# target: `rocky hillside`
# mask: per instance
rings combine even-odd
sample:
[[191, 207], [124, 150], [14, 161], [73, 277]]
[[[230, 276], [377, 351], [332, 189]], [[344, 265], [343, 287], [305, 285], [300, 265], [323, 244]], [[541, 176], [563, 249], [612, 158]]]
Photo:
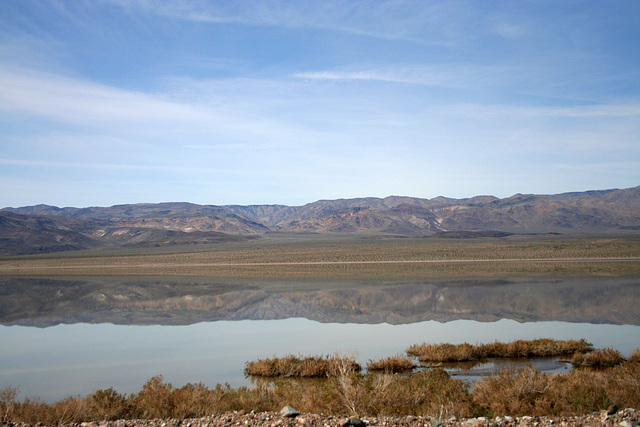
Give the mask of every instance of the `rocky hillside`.
[[214, 243], [243, 240], [251, 237], [212, 231], [200, 231], [194, 228], [187, 231], [161, 226], [163, 219], [159, 218], [140, 226], [132, 225], [136, 222], [74, 218], [52, 215], [24, 215], [6, 211], [0, 211], [0, 255], [20, 255], [58, 252], [98, 248], [149, 247]]
[[355, 233], [384, 233], [404, 235], [437, 235], [441, 237], [482, 237], [489, 231], [498, 237], [502, 233], [543, 233], [640, 231], [640, 186], [632, 188], [547, 195], [531, 195], [519, 194], [501, 199], [491, 196], [481, 196], [465, 199], [438, 197], [432, 199], [392, 196], [384, 198], [361, 198], [318, 201], [301, 206], [267, 205], [231, 205], [221, 206], [180, 203], [137, 204], [80, 208], [42, 205], [3, 209], [0, 213], [0, 254], [19, 254], [80, 249], [109, 245], [155, 245], [207, 243], [270, 232]]

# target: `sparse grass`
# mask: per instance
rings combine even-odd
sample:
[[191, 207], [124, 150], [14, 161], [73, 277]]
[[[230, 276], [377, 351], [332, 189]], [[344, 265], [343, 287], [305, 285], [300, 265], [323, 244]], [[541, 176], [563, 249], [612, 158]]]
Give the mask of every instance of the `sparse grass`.
[[420, 362], [427, 363], [455, 362], [468, 361], [491, 357], [496, 358], [537, 357], [546, 357], [588, 352], [594, 349], [586, 340], [556, 340], [545, 338], [532, 340], [518, 340], [508, 343], [497, 342], [486, 344], [473, 345], [468, 343], [458, 344], [429, 344], [413, 345], [406, 350], [408, 355], [417, 357]]
[[401, 355], [394, 356], [390, 356], [376, 361], [369, 361], [366, 367], [368, 372], [375, 372], [396, 373], [412, 371], [417, 365], [410, 359]]
[[584, 354], [579, 353], [574, 355], [571, 360], [572, 364], [577, 367], [610, 367], [618, 365], [626, 361], [623, 355], [617, 350], [610, 348], [606, 348], [604, 349], [599, 349], [590, 353]]
[[302, 356], [288, 355], [283, 357], [277, 357], [247, 362], [244, 370], [246, 375], [268, 377], [301, 377], [305, 378], [314, 377], [326, 377], [338, 368], [336, 366], [348, 366], [349, 371], [358, 372], [361, 370], [361, 366], [354, 361], [352, 357], [345, 357], [337, 355], [329, 356]]

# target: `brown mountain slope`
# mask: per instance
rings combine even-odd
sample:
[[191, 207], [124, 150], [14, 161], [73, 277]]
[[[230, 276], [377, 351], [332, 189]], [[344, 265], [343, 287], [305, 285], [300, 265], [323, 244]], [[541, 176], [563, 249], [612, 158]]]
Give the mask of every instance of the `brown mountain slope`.
[[69, 251], [106, 247], [141, 247], [183, 245], [214, 243], [242, 240], [248, 237], [211, 231], [195, 231], [191, 233], [159, 227], [137, 227], [118, 222], [106, 220], [96, 220], [50, 215], [23, 215], [0, 210], [0, 255], [20, 255]]
[[[229, 206], [200, 205], [189, 203], [151, 203], [81, 208], [40, 205], [18, 208], [5, 208], [0, 226], [0, 253], [25, 253], [80, 249], [108, 244], [124, 245], [183, 244], [224, 240], [230, 234], [243, 235], [270, 232], [359, 233], [385, 233], [407, 235], [427, 235], [443, 232], [491, 230], [512, 233], [627, 232], [640, 230], [640, 187], [546, 195], [518, 194], [502, 199], [491, 196], [478, 196], [466, 199], [438, 197], [431, 199], [398, 196], [327, 200], [322, 200], [300, 206], [267, 205]], [[224, 232], [226, 237], [202, 233]], [[18, 220], [8, 213], [26, 215]], [[120, 235], [115, 234], [114, 228], [121, 228]]]
[[77, 230], [83, 227], [81, 222], [70, 218], [60, 218], [31, 215], [21, 215], [0, 210], [0, 254], [7, 255], [19, 255], [37, 253], [48, 253], [92, 248], [100, 245], [97, 241]]

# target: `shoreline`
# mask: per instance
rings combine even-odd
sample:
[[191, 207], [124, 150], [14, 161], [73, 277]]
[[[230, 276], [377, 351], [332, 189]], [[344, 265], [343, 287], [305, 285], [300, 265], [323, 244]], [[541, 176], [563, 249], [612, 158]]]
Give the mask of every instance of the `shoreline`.
[[[294, 416], [286, 416], [276, 412], [237, 411], [222, 413], [200, 418], [139, 419], [107, 421], [99, 421], [65, 424], [58, 424], [59, 427], [209, 427], [236, 426], [279, 427], [365, 427], [369, 426], [402, 427], [416, 426], [435, 427], [533, 427], [546, 426], [581, 427], [601, 426], [622, 427], [637, 427], [640, 422], [640, 411], [633, 408], [620, 409], [608, 408], [610, 409], [579, 416], [497, 416], [493, 418], [480, 417], [474, 418], [440, 418], [428, 416], [386, 416], [364, 417], [331, 416], [319, 414], [309, 414], [305, 413]], [[33, 424], [3, 422], [1, 426], [12, 427], [42, 427], [47, 425], [42, 423]]]

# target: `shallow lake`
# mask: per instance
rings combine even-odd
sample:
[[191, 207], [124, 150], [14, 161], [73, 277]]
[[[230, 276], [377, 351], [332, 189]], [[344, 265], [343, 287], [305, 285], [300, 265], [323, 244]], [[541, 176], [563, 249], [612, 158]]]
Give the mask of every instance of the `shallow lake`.
[[[0, 387], [17, 386], [23, 396], [33, 396], [52, 401], [109, 387], [124, 393], [137, 392], [148, 379], [159, 374], [177, 387], [189, 382], [202, 382], [208, 386], [226, 382], [234, 386], [252, 384], [243, 374], [244, 362], [259, 358], [294, 354], [313, 355], [351, 352], [363, 366], [369, 360], [402, 353], [411, 345], [425, 342], [478, 343], [547, 337], [559, 339], [588, 339], [596, 348], [613, 347], [627, 355], [640, 346], [640, 279], [606, 279], [582, 278], [543, 280], [458, 281], [413, 283], [332, 283], [214, 282], [204, 279], [176, 280], [154, 278], [118, 279], [101, 278], [68, 280], [36, 278], [32, 279], [0, 279]], [[542, 362], [548, 371], [561, 371], [568, 366], [557, 362]]]

